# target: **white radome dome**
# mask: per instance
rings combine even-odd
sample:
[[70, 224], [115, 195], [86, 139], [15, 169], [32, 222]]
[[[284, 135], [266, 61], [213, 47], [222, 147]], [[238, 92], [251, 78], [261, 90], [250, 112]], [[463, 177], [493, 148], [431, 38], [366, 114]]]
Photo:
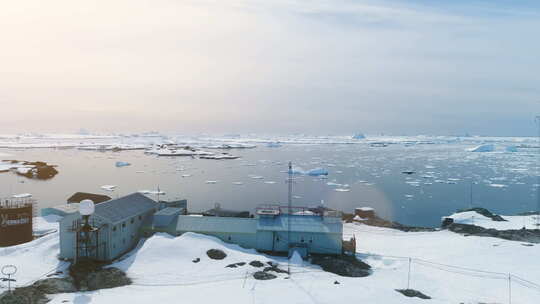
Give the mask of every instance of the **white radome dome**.
[[95, 210], [95, 206], [93, 201], [88, 199], [84, 199], [86, 200], [82, 200], [79, 205], [79, 211], [81, 215], [86, 216], [93, 214]]

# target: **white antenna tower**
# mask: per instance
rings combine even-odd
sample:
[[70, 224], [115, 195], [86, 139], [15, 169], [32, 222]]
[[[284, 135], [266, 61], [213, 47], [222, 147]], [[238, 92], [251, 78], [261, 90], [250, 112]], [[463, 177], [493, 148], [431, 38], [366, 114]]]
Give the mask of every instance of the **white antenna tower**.
[[536, 169], [536, 198], [537, 200], [536, 205], [537, 203], [536, 210], [536, 229], [540, 229], [540, 117], [538, 114], [534, 119], [535, 122], [538, 127], [538, 162]]
[[[292, 162], [289, 162], [288, 167], [288, 217], [287, 215], [288, 223], [288, 247], [287, 251], [289, 255], [291, 247], [291, 226], [292, 204], [292, 190], [293, 176]], [[289, 276], [291, 276], [290, 267], [290, 260], [292, 256], [289, 256], [288, 257], [288, 272]]]

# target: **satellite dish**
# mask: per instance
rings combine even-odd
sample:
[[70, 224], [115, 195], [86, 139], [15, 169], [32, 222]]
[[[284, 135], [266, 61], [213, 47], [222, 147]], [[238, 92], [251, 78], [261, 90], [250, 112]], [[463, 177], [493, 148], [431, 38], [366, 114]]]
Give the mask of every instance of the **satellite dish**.
[[79, 205], [79, 210], [80, 214], [84, 216], [88, 216], [93, 214], [95, 210], [94, 202], [92, 200], [86, 199], [84, 200], [82, 200]]

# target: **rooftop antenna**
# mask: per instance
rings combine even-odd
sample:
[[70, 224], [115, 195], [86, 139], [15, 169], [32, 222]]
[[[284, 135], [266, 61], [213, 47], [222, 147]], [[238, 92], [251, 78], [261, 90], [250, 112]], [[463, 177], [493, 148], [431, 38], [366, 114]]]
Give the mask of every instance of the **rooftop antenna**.
[[6, 265], [1, 268], [1, 273], [6, 276], [8, 277], [6, 278], [2, 278], [0, 281], [7, 281], [8, 283], [8, 293], [11, 293], [11, 282], [16, 282], [16, 280], [10, 277], [13, 275], [17, 272], [17, 267], [14, 265]]
[[288, 232], [287, 230], [288, 236], [287, 235], [288, 241], [288, 272], [289, 276], [291, 275], [290, 268], [290, 263], [291, 255], [290, 257], [291, 241], [291, 226], [292, 204], [292, 193], [293, 187], [292, 189], [293, 177], [292, 163], [293, 162], [289, 161], [288, 166], [288, 217], [287, 215], [288, 223]]
[[96, 238], [96, 242], [95, 249], [92, 243], [92, 236], [98, 236], [93, 234], [98, 230], [90, 225], [89, 220], [90, 216], [95, 213], [95, 206], [93, 201], [88, 199], [84, 199], [79, 204], [79, 212], [83, 218], [83, 222], [82, 226], [77, 227], [77, 244], [76, 262], [77, 264], [81, 249], [82, 249], [84, 258], [90, 258], [90, 253], [96, 250], [95, 254], [98, 254], [97, 249], [98, 243]]
[[540, 229], [540, 116], [537, 115], [535, 118], [535, 122], [538, 128], [538, 146], [539, 160], [538, 158], [539, 163], [537, 166], [537, 173], [536, 171], [537, 177], [537, 185], [536, 189], [537, 195], [537, 205], [536, 226], [536, 230]]
[[157, 201], [159, 204], [160, 201], [160, 197], [159, 199], [160, 195], [160, 191], [161, 193], [160, 188], [158, 184], [157, 189]]

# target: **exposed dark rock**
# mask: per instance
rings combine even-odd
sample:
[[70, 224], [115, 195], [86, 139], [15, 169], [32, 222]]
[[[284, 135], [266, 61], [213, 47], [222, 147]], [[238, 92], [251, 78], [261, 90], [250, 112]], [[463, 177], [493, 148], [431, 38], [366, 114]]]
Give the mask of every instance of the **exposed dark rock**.
[[236, 268], [240, 266], [243, 266], [247, 263], [243, 262], [238, 262], [240, 263], [235, 263], [227, 265], [226, 267], [229, 268]]
[[276, 264], [272, 265], [274, 266], [265, 267], [263, 271], [266, 272], [273, 271], [271, 272], [282, 273], [288, 274], [288, 271], [278, 268], [278, 265]]
[[75, 287], [73, 279], [70, 276], [65, 278], [51, 278], [35, 282], [32, 286], [40, 290], [46, 294], [67, 293], [76, 292], [77, 290]]
[[457, 213], [459, 213], [473, 211], [486, 217], [490, 218], [494, 221], [507, 221], [499, 215], [494, 214], [492, 213], [488, 210], [484, 208], [478, 207], [474, 207], [476, 208], [465, 209], [457, 211]]
[[208, 257], [215, 260], [222, 260], [227, 256], [226, 253], [221, 250], [217, 249], [211, 249], [207, 251], [207, 253]]
[[197, 258], [192, 261], [194, 263], [199, 263], [200, 262], [200, 258]]
[[259, 280], [268, 280], [275, 279], [278, 277], [275, 275], [267, 272], [259, 271], [253, 274], [254, 279]]
[[[13, 164], [19, 164], [27, 166], [32, 166], [33, 168], [24, 173], [14, 170], [13, 172], [18, 175], [26, 177], [32, 179], [36, 179], [45, 180], [53, 178], [58, 172], [53, 165], [50, 165], [44, 162], [39, 161], [33, 162], [26, 161], [10, 160], [2, 160], [5, 162], [9, 162]], [[5, 170], [1, 172], [6, 172]]]
[[[379, 227], [383, 227], [388, 228], [395, 229], [406, 232], [425, 232], [436, 231], [436, 228], [423, 227], [409, 226], [401, 224], [397, 222], [389, 221], [381, 218], [376, 215], [375, 214], [372, 218], [368, 218], [360, 222], [363, 224]], [[344, 213], [342, 218], [345, 222], [349, 223], [353, 222], [354, 214], [350, 214]]]
[[371, 275], [371, 267], [367, 264], [357, 259], [356, 257], [352, 256], [340, 255], [342, 256], [314, 256], [311, 261], [311, 263], [321, 266], [324, 271], [330, 272], [341, 276], [350, 277], [363, 277]]
[[335, 285], [339, 285], [340, 283], [340, 282], [336, 280], [334, 283]]
[[447, 229], [454, 232], [462, 234], [466, 236], [477, 236], [494, 237], [503, 239], [508, 240], [525, 242], [534, 243], [540, 243], [540, 230], [521, 229], [517, 230], [505, 230], [487, 229], [479, 226], [464, 224], [457, 224], [455, 223], [448, 226]]
[[123, 286], [131, 284], [131, 280], [126, 276], [124, 272], [116, 268], [110, 268], [100, 269], [99, 271], [90, 273], [86, 279], [88, 291], [112, 288]]
[[15, 289], [12, 293], [8, 293], [7, 291], [0, 295], [0, 304], [46, 304], [49, 300], [43, 292], [36, 288], [30, 287], [24, 287]]
[[396, 291], [408, 297], [416, 297], [422, 299], [430, 299], [432, 298], [428, 296], [419, 291], [411, 289], [396, 289]]
[[25, 287], [17, 288], [10, 294], [6, 292], [0, 295], [0, 304], [43, 304], [49, 302], [47, 294], [70, 293], [80, 291], [96, 290], [123, 286], [131, 284], [131, 280], [127, 277], [125, 273], [116, 268], [102, 268], [106, 264], [90, 261], [82, 261], [69, 267], [69, 276], [62, 278], [49, 278], [37, 281], [33, 284]]
[[441, 228], [446, 228], [450, 225], [454, 223], [454, 219], [452, 218], [444, 218], [444, 219], [441, 225]]
[[256, 260], [249, 263], [250, 266], [251, 264], [251, 266], [259, 268], [264, 266], [265, 265], [261, 262]]

